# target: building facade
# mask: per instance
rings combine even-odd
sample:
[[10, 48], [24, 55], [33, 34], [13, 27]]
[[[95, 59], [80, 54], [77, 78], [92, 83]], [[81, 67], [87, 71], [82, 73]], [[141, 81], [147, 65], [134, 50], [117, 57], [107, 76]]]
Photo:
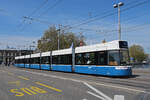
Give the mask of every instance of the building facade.
[[8, 65], [13, 64], [16, 56], [26, 55], [29, 54], [33, 53], [33, 50], [0, 50], [0, 64], [3, 64]]

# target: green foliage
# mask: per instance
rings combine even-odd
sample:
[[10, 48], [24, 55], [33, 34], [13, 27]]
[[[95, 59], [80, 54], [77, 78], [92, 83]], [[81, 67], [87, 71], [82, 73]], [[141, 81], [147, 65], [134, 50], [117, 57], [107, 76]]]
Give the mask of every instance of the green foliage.
[[134, 58], [134, 62], [136, 62], [140, 63], [145, 60], [146, 60], [148, 56], [146, 55], [148, 54], [145, 54], [143, 47], [139, 45], [132, 45], [129, 49], [130, 57], [133, 57]]
[[[39, 41], [38, 39], [38, 49], [42, 52], [54, 50], [57, 50], [58, 48], [58, 34], [60, 34], [59, 37], [60, 49], [62, 49], [69, 48], [73, 42], [75, 47], [80, 45], [80, 41], [81, 41], [80, 37], [74, 35], [74, 33], [66, 31], [66, 30], [59, 29], [55, 29], [57, 28], [53, 26], [54, 27], [50, 27], [47, 31], [46, 30], [43, 36]], [[82, 40], [85, 45], [84, 39], [83, 41], [83, 37], [82, 39]]]

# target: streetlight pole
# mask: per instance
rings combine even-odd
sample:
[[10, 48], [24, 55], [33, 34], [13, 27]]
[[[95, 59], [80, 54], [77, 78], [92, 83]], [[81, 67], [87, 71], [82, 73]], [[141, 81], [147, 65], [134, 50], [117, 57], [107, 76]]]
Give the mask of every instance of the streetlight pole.
[[58, 34], [58, 41], [57, 39], [58, 43], [58, 51], [60, 48], [60, 34], [61, 28], [60, 30], [61, 26], [62, 25], [59, 25]]
[[118, 5], [118, 28], [119, 36], [119, 40], [121, 40], [121, 30], [120, 17], [120, 5]]
[[113, 6], [114, 8], [118, 8], [118, 30], [119, 36], [119, 40], [121, 40], [121, 29], [120, 16], [120, 7], [124, 5], [124, 3], [120, 2], [118, 4], [114, 4]]
[[60, 46], [59, 39], [60, 33], [60, 29], [59, 27], [58, 34], [58, 51], [59, 49], [59, 44]]

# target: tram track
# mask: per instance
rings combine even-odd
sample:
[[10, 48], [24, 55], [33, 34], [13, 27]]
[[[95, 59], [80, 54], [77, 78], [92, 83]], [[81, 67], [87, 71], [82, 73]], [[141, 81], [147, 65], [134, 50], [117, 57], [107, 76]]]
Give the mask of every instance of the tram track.
[[138, 80], [137, 82], [137, 80], [125, 79], [127, 80], [123, 79], [125, 80], [121, 79], [103, 79], [105, 78], [101, 79], [95, 80], [97, 82], [101, 82], [105, 84], [106, 83], [117, 85], [130, 87], [144, 89], [145, 90], [150, 89], [150, 81], [148, 82], [142, 82]]

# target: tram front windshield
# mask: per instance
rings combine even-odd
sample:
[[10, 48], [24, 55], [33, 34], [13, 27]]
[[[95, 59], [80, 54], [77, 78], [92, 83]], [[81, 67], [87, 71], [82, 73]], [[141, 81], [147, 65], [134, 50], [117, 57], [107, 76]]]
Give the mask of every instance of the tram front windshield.
[[130, 63], [129, 58], [129, 54], [128, 50], [121, 50], [120, 53], [120, 65], [129, 65]]
[[109, 62], [109, 66], [110, 65], [114, 66], [112, 65], [121, 66], [119, 65], [124, 66], [129, 64], [129, 57], [128, 50], [119, 50], [121, 51], [117, 50], [119, 51], [115, 50], [117, 51], [109, 51], [108, 56], [109, 60], [108, 64]]

